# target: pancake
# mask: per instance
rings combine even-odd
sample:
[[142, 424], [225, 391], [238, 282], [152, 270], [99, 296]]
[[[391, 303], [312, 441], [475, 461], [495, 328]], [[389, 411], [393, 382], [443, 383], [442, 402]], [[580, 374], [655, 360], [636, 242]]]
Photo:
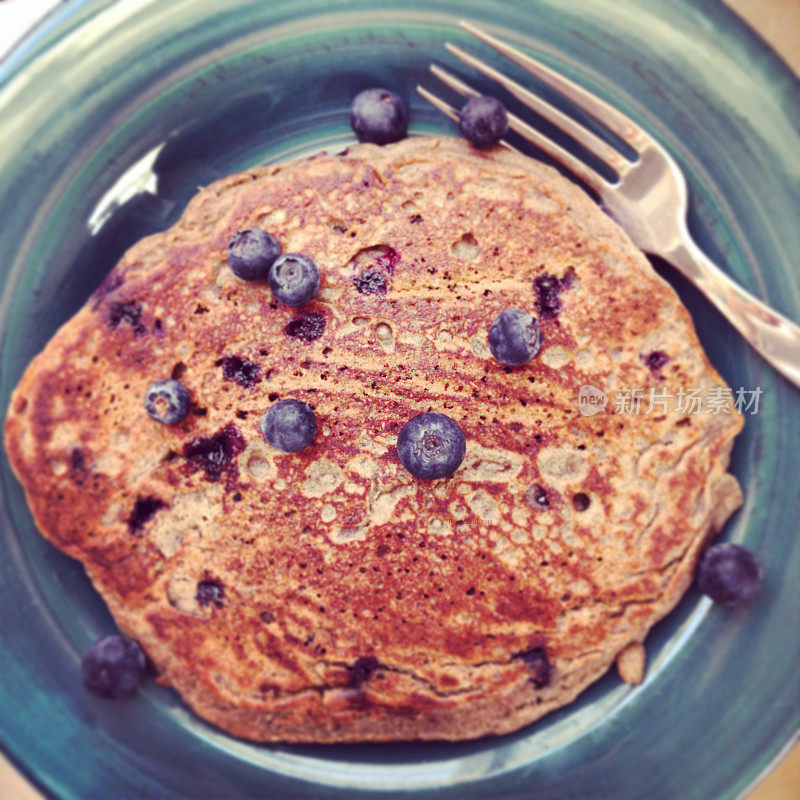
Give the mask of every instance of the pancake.
[[[202, 189], [173, 228], [145, 239], [130, 249], [83, 308], [63, 326], [27, 369], [12, 398], [5, 427], [7, 451], [43, 536], [83, 564], [123, 632], [141, 642], [164, 684], [173, 686], [200, 716], [234, 735], [261, 741], [312, 742], [469, 738], [512, 731], [571, 701], [620, 657], [633, 681], [640, 677], [645, 634], [681, 599], [702, 549], [742, 500], [738, 483], [726, 470], [732, 443], [743, 422], [737, 412], [687, 414], [679, 392], [725, 393], [727, 387], [709, 364], [684, 306], [625, 235], [581, 190], [547, 166], [501, 148], [479, 152], [457, 139], [420, 137], [383, 147], [371, 145], [232, 175]], [[305, 252], [319, 265], [322, 284], [316, 299], [297, 311], [274, 302], [267, 285], [238, 280], [226, 265], [227, 242], [236, 231], [254, 226], [272, 232], [286, 252]], [[431, 410], [451, 416], [466, 436], [466, 457], [451, 478], [422, 482], [403, 469], [395, 448], [398, 431], [414, 414]], [[486, 333], [497, 312], [519, 306], [539, 319], [543, 342], [540, 354], [521, 368], [505, 367], [490, 356]], [[258, 425], [273, 401], [293, 397], [313, 406], [319, 426], [315, 441], [300, 453], [283, 454], [266, 445]], [[142, 400], [149, 384], [172, 375], [188, 388], [192, 406], [185, 420], [169, 427], [150, 420]], [[603, 411], [583, 415], [578, 398], [586, 385], [610, 398]], [[646, 399], [636, 414], [617, 403], [621, 392], [638, 388]], [[670, 398], [648, 410], [650, 391]]]

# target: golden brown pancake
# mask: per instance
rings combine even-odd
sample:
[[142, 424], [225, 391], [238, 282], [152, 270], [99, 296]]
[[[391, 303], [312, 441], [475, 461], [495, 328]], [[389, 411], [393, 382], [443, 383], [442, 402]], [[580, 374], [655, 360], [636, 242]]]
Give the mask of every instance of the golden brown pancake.
[[[686, 309], [625, 235], [583, 192], [547, 166], [500, 148], [482, 153], [453, 138], [412, 138], [392, 146], [359, 145], [344, 153], [234, 174], [200, 191], [176, 225], [133, 246], [78, 315], [63, 326], [28, 368], [13, 396], [6, 424], [6, 446], [42, 534], [83, 564], [124, 633], [141, 642], [166, 685], [173, 685], [199, 715], [235, 735], [263, 741], [318, 742], [466, 738], [512, 731], [571, 701], [676, 604], [690, 581], [698, 553], [741, 501], [737, 481], [726, 472], [731, 444], [742, 423], [738, 413], [684, 414], [675, 405], [627, 414], [611, 400], [603, 412], [584, 417], [577, 406], [580, 387], [589, 384], [609, 394], [634, 388], [666, 394], [726, 387], [703, 353]], [[272, 232], [286, 252], [306, 252], [319, 266], [323, 284], [316, 299], [298, 311], [274, 302], [266, 284], [241, 282], [226, 265], [227, 242], [236, 231], [254, 226]], [[427, 409], [450, 415], [466, 434], [467, 457], [451, 478], [418, 481], [399, 464], [396, 434], [412, 416]], [[487, 330], [495, 314], [513, 306], [537, 316], [544, 337], [541, 353], [522, 368], [503, 367], [487, 351]], [[301, 453], [283, 454], [266, 445], [258, 426], [271, 402], [293, 397], [313, 405], [318, 422], [317, 439]], [[172, 376], [188, 387], [193, 405], [185, 421], [169, 427], [150, 420], [142, 399], [152, 381]]]

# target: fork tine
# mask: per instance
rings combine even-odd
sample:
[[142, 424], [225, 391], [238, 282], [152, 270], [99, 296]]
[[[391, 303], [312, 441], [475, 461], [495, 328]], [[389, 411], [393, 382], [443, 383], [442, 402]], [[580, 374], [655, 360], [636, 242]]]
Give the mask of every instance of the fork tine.
[[463, 29], [494, 49], [543, 82], [556, 90], [603, 123], [613, 132], [637, 150], [644, 144], [649, 144], [653, 141], [650, 136], [626, 116], [606, 102], [564, 76], [466, 21], [462, 20], [459, 24]]
[[[458, 112], [451, 106], [430, 92], [424, 86], [417, 85], [416, 89], [419, 94], [453, 121], [458, 123], [459, 119]], [[500, 145], [514, 152], [521, 152], [503, 139], [501, 140]]]
[[458, 47], [446, 42], [445, 47], [448, 51], [471, 67], [498, 83], [528, 107], [532, 109], [564, 131], [602, 161], [619, 173], [632, 163], [622, 156], [617, 150], [574, 119], [487, 64]]
[[440, 111], [457, 124], [459, 120], [458, 112], [451, 106], [430, 92], [421, 85], [417, 85], [416, 89], [418, 93]]
[[[559, 145], [526, 123], [514, 114], [508, 113], [509, 127], [513, 130], [548, 154], [598, 192], [608, 189], [612, 186], [605, 178]], [[445, 84], [466, 97], [480, 96], [479, 92], [442, 68], [434, 64], [430, 68], [431, 72]], [[458, 113], [448, 106], [455, 116], [449, 117], [458, 121]], [[438, 109], [439, 104], [434, 103]]]

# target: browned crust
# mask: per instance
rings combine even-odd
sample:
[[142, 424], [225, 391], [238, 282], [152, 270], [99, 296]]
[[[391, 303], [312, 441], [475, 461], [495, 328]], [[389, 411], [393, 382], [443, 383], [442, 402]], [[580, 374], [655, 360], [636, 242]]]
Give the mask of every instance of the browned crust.
[[[739, 486], [726, 471], [731, 444], [742, 423], [737, 413], [683, 417], [673, 408], [663, 414], [579, 416], [578, 387], [709, 388], [725, 386], [704, 355], [685, 308], [624, 235], [581, 191], [544, 166], [502, 150], [479, 154], [458, 140], [418, 138], [389, 147], [359, 146], [342, 156], [326, 156], [231, 176], [200, 191], [176, 226], [133, 247], [86, 306], [54, 336], [23, 376], [12, 398], [5, 429], [7, 450], [43, 535], [83, 563], [123, 631], [141, 641], [161, 674], [201, 716], [238, 736], [267, 741], [338, 741], [467, 738], [513, 730], [570, 701], [675, 605], [687, 587], [701, 547], [740, 503]], [[325, 316], [325, 334], [310, 344], [287, 338], [282, 330], [295, 312], [271, 305], [266, 287], [242, 284], [225, 268], [225, 247], [233, 231], [258, 225], [268, 227], [288, 250], [308, 252], [324, 274], [321, 296], [304, 310]], [[541, 319], [546, 348], [534, 363], [509, 372], [486, 356], [485, 331], [494, 313], [513, 304], [535, 311], [534, 277], [575, 272], [558, 319]], [[450, 480], [426, 484], [414, 480], [400, 467], [392, 445], [399, 426], [428, 407], [454, 416], [469, 440], [466, 462]], [[257, 425], [272, 396], [296, 396], [316, 406], [321, 435], [301, 455], [277, 456], [262, 442]], [[248, 446], [220, 482], [209, 482], [181, 456], [186, 442], [236, 424]], [[185, 422], [168, 429], [150, 422], [140, 398], [152, 379], [169, 376], [177, 364], [196, 406]], [[352, 275], [386, 254], [378, 246], [399, 252], [386, 296], [359, 294]], [[216, 361], [226, 353], [257, 361], [265, 377], [251, 389], [225, 380]], [[555, 669], [550, 686], [535, 688], [519, 652], [543, 647]], [[153, 496], [167, 504], [137, 531], [126, 525], [136, 498]], [[199, 606], [193, 593], [198, 581], [210, 577], [224, 582], [224, 603]], [[546, 486], [552, 503], [546, 512], [530, 508], [524, 493], [534, 482]], [[348, 668], [367, 655], [382, 665], [357, 687]], [[657, 349], [671, 358], [659, 374], [646, 369], [640, 357]], [[590, 509], [578, 513], [570, 501], [576, 491], [590, 495]]]

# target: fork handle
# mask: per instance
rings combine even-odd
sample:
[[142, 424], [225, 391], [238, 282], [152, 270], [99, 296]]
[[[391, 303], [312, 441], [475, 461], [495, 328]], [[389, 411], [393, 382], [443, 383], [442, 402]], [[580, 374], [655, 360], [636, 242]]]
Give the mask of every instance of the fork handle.
[[683, 241], [664, 257], [682, 271], [714, 304], [719, 310], [765, 360], [796, 386], [800, 387], [800, 326], [766, 305], [732, 280], [705, 254], [693, 240], [688, 231], [684, 231]]

